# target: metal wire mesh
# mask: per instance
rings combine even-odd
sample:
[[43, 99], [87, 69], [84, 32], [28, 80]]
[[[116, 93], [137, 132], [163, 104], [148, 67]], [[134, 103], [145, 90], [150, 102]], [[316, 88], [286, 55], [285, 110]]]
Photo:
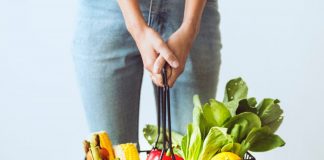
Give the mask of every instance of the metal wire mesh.
[[244, 160], [256, 160], [248, 151], [244, 156]]

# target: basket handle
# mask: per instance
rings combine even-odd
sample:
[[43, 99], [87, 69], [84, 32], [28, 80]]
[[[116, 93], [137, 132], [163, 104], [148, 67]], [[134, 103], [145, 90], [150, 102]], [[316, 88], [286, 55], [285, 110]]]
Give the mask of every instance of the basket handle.
[[[161, 153], [160, 160], [162, 160], [164, 156], [164, 153], [169, 149], [171, 154], [172, 160], [175, 160], [175, 158], [172, 146], [172, 136], [171, 117], [170, 96], [170, 89], [168, 85], [167, 72], [167, 64], [165, 64], [162, 70], [163, 86], [164, 87], [154, 86], [157, 87], [157, 99], [158, 97], [157, 104], [157, 122], [158, 134], [154, 144], [153, 149], [157, 149], [158, 140], [159, 140], [161, 132], [160, 133], [161, 124], [162, 122], [162, 128], [163, 144], [163, 148]], [[168, 132], [169, 136], [167, 136], [166, 126], [168, 126]], [[167, 141], [168, 143], [168, 148], [166, 145]]]

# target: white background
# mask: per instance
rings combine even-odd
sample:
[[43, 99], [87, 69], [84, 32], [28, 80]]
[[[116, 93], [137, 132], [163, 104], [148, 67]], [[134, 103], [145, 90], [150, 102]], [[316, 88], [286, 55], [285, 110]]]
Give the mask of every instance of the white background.
[[[0, 0], [0, 160], [45, 159], [49, 160], [60, 159], [74, 160], [82, 158], [81, 140], [88, 135], [75, 77], [70, 50], [76, 11], [76, 1], [12, 0]], [[242, 0], [238, 1], [230, 0], [220, 0], [220, 10], [222, 15], [223, 61], [217, 98], [222, 99], [225, 82], [231, 78], [242, 76], [250, 86], [250, 95], [260, 98], [267, 97], [279, 98], [285, 111], [286, 118], [278, 133], [285, 139], [288, 144], [284, 147], [267, 153], [255, 154], [258, 160], [293, 160], [318, 159], [322, 157], [324, 122], [323, 118], [324, 64], [324, 0]], [[149, 115], [154, 113], [151, 83], [145, 74], [142, 96], [146, 98], [142, 103], [141, 120], [141, 129], [145, 123], [154, 123], [155, 117]]]

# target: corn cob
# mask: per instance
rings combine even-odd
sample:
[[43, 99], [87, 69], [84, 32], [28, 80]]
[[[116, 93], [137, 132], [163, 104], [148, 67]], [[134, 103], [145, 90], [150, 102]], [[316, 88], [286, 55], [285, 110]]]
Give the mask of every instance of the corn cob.
[[92, 156], [92, 159], [95, 160], [102, 160], [100, 154], [100, 147], [98, 145], [98, 135], [94, 134], [94, 136], [93, 134], [90, 142], [90, 152]]
[[109, 155], [109, 160], [114, 160], [115, 158], [114, 152], [113, 149], [112, 143], [107, 133], [108, 132], [103, 131], [95, 133], [99, 136], [100, 147], [107, 150]]
[[139, 160], [139, 156], [138, 151], [136, 147], [136, 144], [132, 143], [129, 143], [125, 144], [121, 144], [114, 147], [114, 151], [115, 151], [116, 158], [119, 158], [121, 160]]

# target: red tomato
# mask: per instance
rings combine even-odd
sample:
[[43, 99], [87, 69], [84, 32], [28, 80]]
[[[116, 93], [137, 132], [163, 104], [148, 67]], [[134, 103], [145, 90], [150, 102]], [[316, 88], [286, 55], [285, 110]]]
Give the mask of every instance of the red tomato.
[[[160, 156], [162, 151], [157, 149], [153, 149], [149, 154], [146, 160], [159, 160]], [[163, 160], [172, 160], [171, 156], [167, 156], [165, 152], [164, 155], [162, 159]], [[180, 157], [176, 155], [175, 154], [175, 159], [178, 160], [182, 160], [184, 159]]]

